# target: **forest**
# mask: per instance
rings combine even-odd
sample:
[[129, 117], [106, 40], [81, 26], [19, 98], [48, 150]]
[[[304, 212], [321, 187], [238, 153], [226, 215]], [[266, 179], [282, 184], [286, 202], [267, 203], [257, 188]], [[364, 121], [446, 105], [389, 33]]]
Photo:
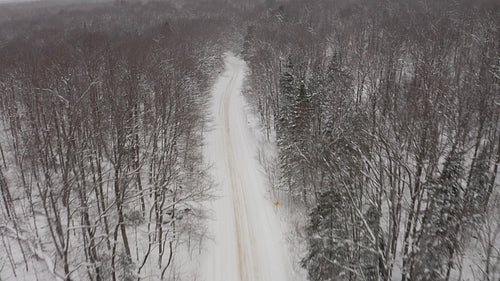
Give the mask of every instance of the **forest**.
[[493, 0], [245, 0], [87, 1], [46, 1], [0, 4], [0, 280], [205, 280], [193, 266], [208, 237], [206, 225], [210, 216], [205, 204], [213, 199], [214, 182], [203, 156], [204, 140], [211, 118], [208, 110], [212, 85], [223, 68], [223, 58], [228, 51], [240, 56], [247, 64], [244, 95], [257, 118], [267, 142], [277, 151], [263, 163], [270, 178], [270, 193], [283, 197], [292, 235], [299, 245], [293, 258], [310, 281], [436, 281], [465, 280], [498, 281], [500, 276], [500, 180], [497, 176], [500, 163], [500, 3]]
[[176, 281], [176, 271], [169, 271], [177, 244], [186, 244], [190, 254], [203, 236], [203, 228], [195, 227], [204, 216], [198, 204], [210, 197], [210, 184], [200, 153], [208, 90], [214, 75], [221, 66], [219, 29], [228, 19], [215, 14], [203, 18], [177, 14], [175, 7], [167, 2], [142, 3], [76, 4], [43, 8], [43, 12], [35, 12], [30, 5], [11, 8], [20, 15], [2, 23], [1, 33], [4, 42], [0, 52], [1, 156], [0, 180], [2, 191], [2, 217], [0, 225], [2, 244], [1, 279], [15, 280], [133, 280], [150, 274]]
[[301, 206], [310, 218], [306, 227], [307, 253], [301, 260], [311, 280], [498, 280], [499, 265], [500, 202], [497, 175], [500, 158], [500, 135], [499, 130], [500, 94], [500, 12], [498, 3], [483, 1], [329, 1], [291, 2], [250, 21], [244, 38], [243, 53], [251, 68], [249, 97], [255, 105], [268, 135], [277, 142], [279, 177], [274, 187], [288, 192], [296, 206]]

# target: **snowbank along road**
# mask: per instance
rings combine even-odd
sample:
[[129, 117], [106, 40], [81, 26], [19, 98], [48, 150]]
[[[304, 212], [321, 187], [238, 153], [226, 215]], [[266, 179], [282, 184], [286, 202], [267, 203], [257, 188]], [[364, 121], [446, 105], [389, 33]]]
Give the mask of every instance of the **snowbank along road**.
[[246, 68], [245, 62], [231, 54], [227, 54], [225, 59], [226, 69], [216, 82], [213, 92], [212, 112], [213, 116], [213, 127], [207, 137], [206, 153], [208, 159], [213, 165], [213, 174], [217, 187], [216, 192], [217, 198], [211, 206], [215, 216], [210, 228], [213, 240], [208, 247], [202, 272], [202, 279], [206, 281], [286, 281], [291, 279], [286, 276], [291, 272], [282, 231], [272, 201], [267, 195], [266, 182], [260, 165], [256, 159], [256, 141], [250, 130], [245, 113], [245, 102], [241, 92], [242, 83]]

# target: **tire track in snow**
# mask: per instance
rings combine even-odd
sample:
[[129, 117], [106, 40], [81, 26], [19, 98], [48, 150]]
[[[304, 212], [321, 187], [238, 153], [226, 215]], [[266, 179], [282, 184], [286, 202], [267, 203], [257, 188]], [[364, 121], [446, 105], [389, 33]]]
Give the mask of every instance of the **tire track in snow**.
[[252, 249], [256, 243], [254, 233], [255, 229], [249, 224], [248, 215], [251, 211], [248, 207], [244, 189], [245, 184], [238, 176], [245, 172], [237, 169], [238, 165], [236, 163], [237, 159], [234, 152], [235, 148], [232, 141], [230, 120], [231, 116], [230, 109], [231, 103], [231, 99], [233, 92], [237, 92], [234, 82], [238, 80], [239, 75], [241, 75], [241, 70], [235, 71], [222, 100], [224, 104], [224, 109], [222, 119], [225, 120], [225, 134], [226, 146], [228, 154], [228, 160], [227, 158], [231, 186], [233, 207], [235, 216], [234, 215], [238, 255], [238, 262], [239, 276], [241, 281], [250, 281], [254, 280], [249, 276], [259, 276], [259, 267], [254, 265], [256, 261]]
[[243, 240], [246, 232], [243, 223], [244, 213], [242, 212], [240, 207], [243, 202], [241, 202], [240, 185], [234, 167], [235, 160], [234, 155], [233, 146], [230, 135], [231, 131], [229, 119], [230, 117], [230, 108], [231, 94], [234, 89], [234, 83], [241, 71], [235, 71], [227, 87], [223, 98], [221, 98], [221, 104], [219, 113], [222, 120], [224, 120], [225, 125], [224, 129], [225, 133], [225, 144], [228, 154], [228, 159], [227, 160], [230, 177], [230, 181], [232, 188], [232, 193], [233, 207], [235, 216], [234, 216], [237, 245], [238, 255], [238, 265], [240, 281], [250, 281], [248, 275], [248, 263], [247, 259], [248, 251], [245, 247]]

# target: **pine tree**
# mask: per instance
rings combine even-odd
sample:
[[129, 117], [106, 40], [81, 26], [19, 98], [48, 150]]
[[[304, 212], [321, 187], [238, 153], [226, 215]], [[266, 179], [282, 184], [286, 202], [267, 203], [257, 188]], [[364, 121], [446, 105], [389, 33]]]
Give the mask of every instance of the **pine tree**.
[[247, 61], [249, 61], [251, 56], [255, 51], [253, 48], [254, 44], [254, 27], [252, 26], [248, 26], [246, 35], [244, 36], [244, 40], [242, 54], [243, 58]]
[[456, 233], [460, 223], [462, 200], [463, 164], [463, 152], [452, 151], [447, 158], [439, 178], [431, 185], [429, 193], [430, 203], [423, 220], [422, 235], [418, 244], [418, 249], [413, 267], [411, 272], [412, 280], [423, 281], [434, 281], [445, 280], [450, 271], [446, 272], [446, 268], [451, 268], [455, 251], [459, 248], [459, 242]]
[[293, 125], [295, 116], [294, 113], [294, 106], [296, 95], [297, 97], [296, 79], [293, 73], [293, 64], [291, 59], [289, 58], [280, 78], [280, 99], [281, 103], [278, 115], [279, 120], [276, 128], [277, 134], [277, 140], [279, 148], [279, 154], [281, 165], [281, 177], [282, 185], [293, 194], [296, 193], [296, 179], [295, 175], [297, 172], [295, 164], [296, 164], [294, 154], [295, 147], [294, 138], [295, 135]]
[[342, 266], [348, 260], [349, 252], [349, 247], [346, 241], [349, 238], [344, 219], [348, 215], [344, 212], [348, 208], [345, 203], [347, 199], [337, 192], [332, 190], [322, 193], [319, 197], [319, 202], [310, 214], [311, 219], [310, 224], [307, 229], [308, 244], [309, 248], [308, 254], [302, 261], [302, 265], [308, 270], [309, 280], [325, 280], [323, 281], [343, 280], [341, 277], [347, 275], [346, 268]]
[[288, 58], [286, 64], [283, 69], [280, 79], [280, 111], [279, 120], [286, 123], [290, 117], [289, 115], [290, 109], [293, 104], [294, 99], [296, 95], [296, 79], [294, 73], [294, 66], [291, 58]]
[[361, 225], [363, 240], [362, 242], [365, 244], [364, 248], [360, 255], [361, 259], [361, 263], [363, 270], [364, 280], [371, 281], [379, 280], [379, 276], [386, 280], [387, 274], [385, 263], [385, 258], [381, 256], [385, 248], [385, 242], [382, 236], [380, 228], [380, 221], [381, 215], [379, 210], [376, 205], [372, 204], [365, 213], [364, 216], [368, 226], [370, 228], [374, 235], [378, 237], [378, 243], [375, 247], [370, 240], [370, 235], [366, 233], [365, 226]]
[[481, 223], [485, 209], [489, 180], [489, 166], [486, 149], [483, 149], [479, 155], [477, 160], [471, 170], [470, 175], [470, 180], [464, 195], [464, 209], [463, 211], [465, 224], [470, 228], [473, 228], [477, 224]]
[[295, 102], [292, 108], [292, 112], [293, 118], [290, 119], [289, 128], [292, 139], [292, 149], [289, 151], [291, 154], [289, 159], [292, 161], [294, 173], [292, 175], [297, 187], [300, 187], [300, 194], [304, 203], [308, 202], [308, 192], [312, 179], [310, 177], [311, 173], [309, 172], [310, 168], [308, 162], [310, 161], [309, 157], [312, 146], [312, 136], [310, 126], [312, 118], [311, 105], [311, 99], [308, 93], [305, 85], [302, 80], [297, 90], [297, 95], [295, 98]]

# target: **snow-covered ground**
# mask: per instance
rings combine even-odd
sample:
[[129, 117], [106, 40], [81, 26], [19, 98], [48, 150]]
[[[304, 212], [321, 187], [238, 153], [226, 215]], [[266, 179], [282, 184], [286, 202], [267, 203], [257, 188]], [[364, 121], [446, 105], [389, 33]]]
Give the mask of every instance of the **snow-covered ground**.
[[258, 149], [256, 140], [249, 125], [245, 110], [245, 102], [241, 92], [246, 66], [242, 60], [228, 53], [225, 59], [226, 69], [216, 82], [213, 91], [212, 111], [213, 117], [212, 127], [206, 138], [206, 158], [212, 165], [212, 175], [216, 182], [216, 199], [209, 206], [213, 213], [209, 228], [212, 238], [204, 250], [200, 275], [203, 281], [282, 281], [294, 279], [292, 267], [286, 245], [285, 232], [273, 201], [268, 194], [268, 184], [263, 170], [256, 157]]

